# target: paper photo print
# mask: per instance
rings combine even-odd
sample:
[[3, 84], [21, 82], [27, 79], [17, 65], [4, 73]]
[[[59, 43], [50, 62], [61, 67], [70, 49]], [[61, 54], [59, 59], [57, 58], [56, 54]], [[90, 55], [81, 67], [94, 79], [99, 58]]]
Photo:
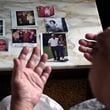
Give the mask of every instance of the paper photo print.
[[12, 28], [16, 28], [18, 26], [36, 26], [36, 15], [34, 10], [16, 10], [12, 9], [11, 11], [12, 17]]
[[55, 13], [55, 11], [54, 6], [38, 6], [37, 8], [36, 6], [37, 12], [39, 17], [50, 17], [54, 15]]
[[65, 33], [60, 33], [62, 34], [56, 33], [58, 34], [50, 33], [43, 33], [41, 37], [41, 52], [43, 53], [47, 53], [48, 55], [48, 61], [53, 62], [64, 62], [68, 61], [68, 57], [67, 59], [68, 56], [67, 47], [66, 37]]
[[0, 36], [5, 36], [5, 21], [2, 19], [0, 19]]
[[31, 45], [32, 44], [36, 43], [37, 42], [36, 33], [37, 35], [36, 29], [12, 29], [12, 43], [15, 44], [15, 43], [20, 44], [27, 43]]
[[45, 22], [46, 33], [47, 32], [68, 32], [67, 25], [65, 21], [65, 18], [45, 18], [44, 22]]
[[0, 52], [7, 52], [8, 50], [8, 40], [4, 38], [0, 38]]

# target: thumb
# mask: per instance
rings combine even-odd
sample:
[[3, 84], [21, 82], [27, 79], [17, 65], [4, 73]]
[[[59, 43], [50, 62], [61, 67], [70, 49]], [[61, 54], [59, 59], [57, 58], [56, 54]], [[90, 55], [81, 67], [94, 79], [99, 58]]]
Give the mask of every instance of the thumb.
[[13, 77], [19, 73], [18, 71], [22, 70], [21, 69], [20, 63], [19, 59], [15, 58], [13, 61], [14, 65], [12, 75]]
[[14, 63], [14, 68], [18, 67], [19, 65], [19, 61], [16, 57], [13, 61]]

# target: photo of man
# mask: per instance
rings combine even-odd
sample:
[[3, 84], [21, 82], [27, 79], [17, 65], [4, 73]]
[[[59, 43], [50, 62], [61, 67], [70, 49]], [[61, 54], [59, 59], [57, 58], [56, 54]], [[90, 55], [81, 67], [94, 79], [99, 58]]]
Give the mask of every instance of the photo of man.
[[68, 32], [67, 26], [64, 18], [46, 18], [45, 21], [45, 27], [47, 32]]
[[47, 61], [58, 62], [64, 62], [68, 61], [67, 55], [68, 57], [67, 46], [66, 39], [66, 35], [62, 33], [63, 34], [54, 33], [56, 34], [52, 33], [44, 33], [42, 36], [42, 47], [41, 45], [43, 53], [47, 53], [49, 57], [49, 60]]
[[56, 34], [51, 34], [51, 36], [48, 41], [48, 47], [51, 49], [54, 59], [55, 62], [56, 60], [59, 61], [60, 59], [58, 48], [58, 41], [59, 39], [54, 35]]

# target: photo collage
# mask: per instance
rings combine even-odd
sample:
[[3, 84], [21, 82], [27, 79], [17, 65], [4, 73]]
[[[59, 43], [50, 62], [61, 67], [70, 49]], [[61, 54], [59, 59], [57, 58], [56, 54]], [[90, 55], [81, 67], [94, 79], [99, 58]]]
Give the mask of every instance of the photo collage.
[[[11, 11], [11, 15], [12, 27], [11, 32], [12, 36], [11, 37], [12, 41], [12, 45], [17, 48], [17, 47], [22, 46], [28, 46], [32, 47], [36, 46], [37, 43], [40, 42], [41, 54], [46, 53], [47, 53], [49, 57], [48, 60], [50, 62], [64, 62], [68, 61], [67, 43], [66, 38], [66, 34], [68, 31], [67, 23], [66, 22], [64, 17], [60, 18], [58, 18], [54, 17], [57, 12], [55, 9], [55, 6], [51, 5], [40, 5], [33, 9], [12, 8]], [[5, 40], [5, 20], [0, 19], [0, 52], [7, 51], [8, 51], [8, 42], [6, 38]], [[37, 19], [39, 19], [42, 18], [44, 22], [45, 32], [41, 32], [39, 36], [38, 34], [38, 28], [40, 27]], [[6, 46], [7, 47], [1, 47], [1, 45], [3, 46], [4, 43]], [[40, 41], [37, 40], [40, 35]], [[4, 49], [5, 48], [7, 49]]]

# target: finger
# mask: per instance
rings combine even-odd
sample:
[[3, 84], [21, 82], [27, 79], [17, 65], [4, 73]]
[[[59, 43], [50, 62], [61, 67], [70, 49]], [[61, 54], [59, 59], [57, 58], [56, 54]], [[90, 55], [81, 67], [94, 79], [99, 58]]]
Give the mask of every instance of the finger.
[[18, 58], [18, 59], [23, 60], [25, 61], [28, 53], [29, 53], [29, 49], [27, 47], [23, 47], [23, 49], [22, 49]]
[[21, 68], [22, 66], [19, 60], [19, 58], [18, 60], [17, 58], [13, 60], [14, 64], [14, 66], [12, 74], [12, 78], [16, 76], [18, 76], [19, 71], [21, 71], [23, 69]]
[[40, 51], [38, 47], [35, 47], [33, 50], [33, 51], [29, 60], [28, 61], [26, 66], [33, 69], [35, 68], [37, 60], [39, 60], [40, 55]]
[[84, 57], [89, 61], [92, 62], [93, 58], [93, 56], [92, 55], [88, 53], [84, 53]]
[[41, 76], [43, 71], [45, 67], [45, 62], [46, 62], [48, 58], [47, 54], [43, 54], [41, 57], [41, 58], [38, 65], [35, 67], [34, 71], [40, 76]]
[[47, 66], [44, 70], [42, 75], [41, 78], [42, 81], [45, 85], [47, 81], [47, 80], [50, 75], [52, 68], [49, 66]]
[[88, 41], [83, 39], [80, 39], [79, 42], [80, 45], [87, 47], [93, 48], [96, 42], [92, 41]]
[[83, 46], [79, 46], [79, 51], [83, 53], [87, 53], [92, 54], [93, 50], [92, 48], [88, 48]]
[[91, 40], [95, 40], [95, 42], [97, 38], [97, 34], [87, 33], [85, 36], [86, 39]]

